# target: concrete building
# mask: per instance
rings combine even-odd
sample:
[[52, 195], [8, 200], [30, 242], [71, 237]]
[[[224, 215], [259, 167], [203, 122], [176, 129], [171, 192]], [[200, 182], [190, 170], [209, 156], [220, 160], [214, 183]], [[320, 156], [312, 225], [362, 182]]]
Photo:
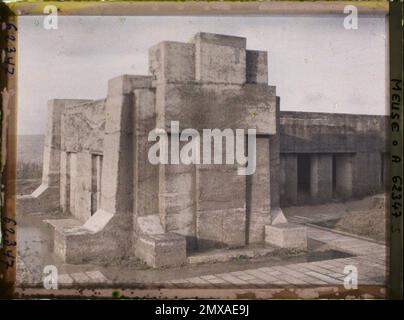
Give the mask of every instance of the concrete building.
[[[41, 212], [54, 213], [55, 219], [47, 220], [53, 231], [55, 252], [68, 263], [82, 263], [95, 260], [100, 256], [117, 258], [134, 255], [152, 267], [182, 265], [191, 252], [223, 247], [233, 248], [266, 243], [280, 247], [304, 249], [307, 245], [304, 228], [287, 223], [280, 206], [329, 201], [357, 197], [382, 191], [387, 168], [385, 138], [386, 117], [374, 116], [279, 112], [280, 99], [276, 97], [275, 87], [268, 85], [267, 52], [246, 50], [246, 38], [203, 33], [198, 33], [189, 43], [163, 42], [151, 48], [149, 54], [150, 76], [125, 75], [109, 80], [107, 98], [100, 100], [53, 100], [48, 103], [49, 115], [45, 146], [42, 184], [34, 193], [18, 198], [18, 213]], [[151, 164], [147, 154], [154, 142], [148, 141], [149, 132], [156, 128], [164, 129], [172, 136], [170, 121], [179, 121], [181, 128], [206, 129], [255, 129], [257, 134], [256, 145], [256, 172], [249, 176], [238, 175], [236, 164]], [[70, 218], [57, 219], [58, 214], [70, 215]]]

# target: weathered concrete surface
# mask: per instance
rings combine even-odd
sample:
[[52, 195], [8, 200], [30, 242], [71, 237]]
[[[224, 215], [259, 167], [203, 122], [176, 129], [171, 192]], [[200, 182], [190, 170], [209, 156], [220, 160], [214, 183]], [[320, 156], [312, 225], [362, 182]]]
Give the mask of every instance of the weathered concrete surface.
[[297, 203], [297, 182], [298, 184], [297, 177], [297, 155], [293, 154], [285, 154], [281, 156], [280, 164], [281, 169], [280, 176], [281, 174], [280, 185], [280, 196], [282, 200], [282, 204], [284, 205], [286, 204], [293, 205]]
[[265, 226], [265, 242], [268, 244], [283, 248], [288, 248], [299, 249], [303, 250], [307, 249], [307, 240], [306, 227], [297, 224], [287, 223], [283, 223], [285, 224], [269, 225]]
[[135, 251], [136, 256], [140, 258], [150, 266], [154, 267], [179, 266], [186, 263], [186, 243], [185, 238], [174, 233], [165, 233], [163, 234], [145, 236], [147, 235], [140, 236], [136, 244]]
[[382, 168], [381, 161], [381, 154], [376, 152], [372, 153], [368, 152], [359, 152], [354, 155], [353, 160], [353, 192], [355, 195], [362, 196], [379, 193], [383, 188], [381, 177], [382, 177], [381, 172]]
[[202, 165], [197, 167], [196, 188], [196, 197], [197, 201], [196, 214], [196, 233], [198, 249], [204, 249], [223, 246], [232, 247], [239, 247], [245, 245], [246, 223], [246, 177], [237, 175], [235, 166], [228, 168], [222, 165]]
[[105, 99], [84, 103], [66, 108], [62, 116], [62, 150], [66, 152], [78, 152], [101, 153], [103, 152], [103, 145], [105, 126]]
[[325, 202], [332, 199], [333, 194], [332, 171], [332, 156], [328, 154], [317, 154], [311, 156], [310, 171], [311, 175], [310, 177], [311, 181], [310, 188], [310, 194], [312, 199], [315, 199], [319, 202]]
[[153, 74], [157, 82], [185, 82], [195, 80], [195, 44], [165, 41], [156, 45], [149, 49], [149, 69], [151, 74]]
[[386, 152], [388, 149], [386, 132], [387, 134], [389, 118], [386, 116], [323, 113], [300, 112], [281, 111], [280, 114], [280, 130], [281, 138], [280, 153], [350, 153], [363, 152], [367, 153], [380, 152]]
[[267, 85], [257, 84], [236, 85], [232, 84], [197, 84], [193, 83], [179, 84], [166, 83], [157, 85], [157, 98], [156, 102], [157, 120], [157, 126], [164, 129], [169, 133], [172, 121], [179, 121], [181, 129], [190, 128], [198, 130], [215, 128], [223, 130], [227, 128], [234, 129], [256, 129], [258, 134], [266, 134], [270, 135], [275, 134], [276, 120], [276, 103], [275, 88]]
[[197, 33], [193, 40], [195, 47], [195, 72], [196, 80], [207, 83], [245, 84], [246, 80], [246, 38], [206, 33]]
[[62, 115], [65, 109], [71, 106], [85, 102], [90, 100], [58, 99], [48, 101], [48, 115], [43, 160], [42, 183], [31, 195], [18, 196], [17, 201], [17, 211], [21, 214], [37, 212], [57, 212], [61, 208], [59, 199], [60, 193], [60, 172], [62, 136]]
[[[270, 191], [269, 136], [276, 133], [276, 103], [275, 88], [267, 85], [267, 55], [262, 52], [250, 52], [248, 66], [246, 60], [246, 39], [237, 37], [200, 33], [195, 36], [191, 43], [163, 42], [150, 49], [150, 70], [154, 78], [155, 93], [156, 127], [164, 129], [172, 135], [177, 134], [171, 131], [171, 121], [178, 121], [181, 129], [192, 128], [200, 132], [204, 129], [256, 129], [258, 134], [264, 134], [268, 136], [264, 145], [259, 144], [258, 163], [260, 174], [256, 173], [250, 183], [254, 190], [246, 188], [247, 182], [245, 177], [237, 175], [237, 167], [228, 165], [183, 165], [179, 164], [159, 165], [158, 187], [158, 209], [162, 228], [167, 232], [175, 232], [184, 236], [187, 241], [187, 250], [202, 250], [218, 247], [243, 247], [247, 241], [247, 228], [251, 228], [251, 241], [255, 242], [264, 240], [264, 225], [271, 222]], [[246, 203], [247, 192], [251, 192], [249, 208]], [[273, 167], [277, 167], [275, 158]]]
[[257, 147], [256, 172], [251, 177], [247, 178], [250, 183], [249, 188], [249, 203], [248, 207], [249, 211], [248, 213], [249, 217], [248, 230], [248, 243], [262, 243], [264, 239], [265, 235], [264, 229], [266, 225], [271, 223], [271, 203], [272, 199], [271, 194], [271, 184], [272, 178], [270, 168], [271, 170], [270, 146], [271, 142], [269, 138], [260, 138], [257, 139]]
[[267, 52], [263, 51], [247, 50], [246, 53], [246, 83], [259, 83], [268, 84], [268, 69]]
[[336, 163], [335, 164], [336, 173], [335, 177], [336, 181], [335, 182], [335, 186], [337, 195], [343, 198], [347, 199], [352, 196], [353, 184], [353, 154], [337, 154], [334, 159]]

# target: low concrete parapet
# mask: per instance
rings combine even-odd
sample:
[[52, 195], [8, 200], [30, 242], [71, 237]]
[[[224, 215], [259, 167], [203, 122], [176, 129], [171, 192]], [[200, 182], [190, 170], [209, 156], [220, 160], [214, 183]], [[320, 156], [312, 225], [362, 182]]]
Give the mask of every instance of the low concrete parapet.
[[270, 225], [265, 225], [265, 240], [266, 244], [274, 245], [281, 248], [307, 250], [307, 238], [306, 227], [299, 225], [291, 223], [280, 223], [282, 224]]
[[16, 202], [18, 214], [45, 213], [59, 212], [60, 207], [59, 192], [59, 187], [50, 187], [46, 185], [42, 184], [31, 194], [27, 195], [21, 195], [17, 196], [17, 200]]

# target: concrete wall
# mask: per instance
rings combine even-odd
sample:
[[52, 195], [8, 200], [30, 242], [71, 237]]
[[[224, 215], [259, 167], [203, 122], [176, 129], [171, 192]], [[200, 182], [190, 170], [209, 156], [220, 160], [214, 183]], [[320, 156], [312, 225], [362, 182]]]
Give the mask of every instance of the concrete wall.
[[340, 152], [344, 153], [359, 152], [373, 153], [386, 152], [388, 148], [386, 137], [388, 122], [388, 117], [384, 116], [364, 115], [320, 113], [280, 111], [280, 132], [281, 136], [280, 149], [280, 153], [336, 153]]
[[[287, 222], [279, 207], [281, 201], [287, 204], [299, 203], [299, 166], [301, 154], [311, 155], [307, 167], [310, 182], [309, 195], [314, 202], [326, 202], [332, 199], [335, 190], [347, 197], [377, 192], [382, 185], [382, 152], [386, 151], [384, 133], [386, 123], [383, 117], [284, 112], [280, 113], [274, 86], [268, 86], [267, 52], [246, 50], [246, 38], [199, 33], [188, 43], [163, 42], [151, 48], [149, 58], [150, 76], [123, 75], [109, 80], [107, 98], [103, 100], [70, 102], [61, 109], [52, 109], [50, 130], [45, 151], [49, 153], [44, 181], [55, 186], [60, 194], [60, 207], [83, 224], [77, 227], [55, 228], [55, 251], [67, 261], [75, 263], [102, 257], [121, 257], [134, 254], [152, 266], [176, 265], [185, 262], [186, 251], [225, 247], [230, 248], [265, 242], [265, 226]], [[181, 129], [192, 128], [202, 137], [202, 129], [256, 129], [256, 172], [249, 176], [238, 175], [239, 164], [151, 164], [147, 154], [154, 142], [148, 141], [148, 135], [153, 128], [165, 129], [169, 136], [177, 135], [171, 129], [171, 121], [178, 121]], [[251, 143], [243, 140], [244, 154]]]
[[17, 209], [19, 214], [38, 212], [48, 212], [57, 213], [64, 209], [60, 201], [60, 183], [65, 181], [59, 174], [66, 169], [64, 167], [66, 158], [63, 149], [63, 140], [65, 136], [63, 116], [66, 109], [82, 103], [89, 102], [89, 100], [63, 99], [54, 99], [49, 101], [47, 107], [48, 111], [46, 132], [43, 157], [42, 183], [32, 194], [28, 195], [19, 196], [17, 200]]
[[[61, 119], [61, 130], [62, 134], [61, 145], [60, 193], [60, 197], [61, 207], [64, 212], [69, 213], [84, 223], [89, 219], [94, 212], [93, 208], [100, 202], [100, 179], [102, 169], [100, 165], [104, 149], [105, 121], [106, 121], [105, 99], [82, 103], [67, 107], [62, 114]], [[95, 156], [98, 156], [98, 160], [94, 162]]]
[[[388, 179], [388, 151], [387, 139], [388, 117], [383, 116], [294, 112], [280, 112], [280, 147], [282, 168], [281, 172], [282, 180], [280, 188], [282, 205], [293, 205], [306, 202], [319, 203], [330, 201], [334, 198], [341, 199], [355, 198], [377, 193], [386, 189], [384, 184]], [[310, 159], [310, 196], [308, 200], [299, 197], [298, 184], [299, 173], [294, 171], [298, 168], [296, 163], [299, 159], [299, 155], [307, 155]]]

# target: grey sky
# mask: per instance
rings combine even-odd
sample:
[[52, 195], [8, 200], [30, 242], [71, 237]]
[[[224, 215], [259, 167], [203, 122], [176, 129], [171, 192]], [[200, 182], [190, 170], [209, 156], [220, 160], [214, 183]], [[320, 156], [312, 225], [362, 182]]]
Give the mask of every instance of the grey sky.
[[43, 17], [25, 16], [20, 19], [19, 40], [19, 134], [43, 134], [46, 123], [46, 101], [53, 98], [76, 98], [93, 99], [105, 97], [108, 79], [121, 74], [148, 74], [148, 47], [164, 40], [187, 41], [197, 32], [213, 32], [247, 37], [247, 48], [268, 51], [269, 69], [269, 84], [277, 86], [277, 93], [281, 98], [281, 110], [374, 114], [386, 114], [386, 34], [384, 17], [359, 17], [359, 30], [345, 30], [343, 26], [343, 16], [310, 17], [306, 16], [192, 17], [59, 17], [58, 30], [46, 30], [43, 26]]

